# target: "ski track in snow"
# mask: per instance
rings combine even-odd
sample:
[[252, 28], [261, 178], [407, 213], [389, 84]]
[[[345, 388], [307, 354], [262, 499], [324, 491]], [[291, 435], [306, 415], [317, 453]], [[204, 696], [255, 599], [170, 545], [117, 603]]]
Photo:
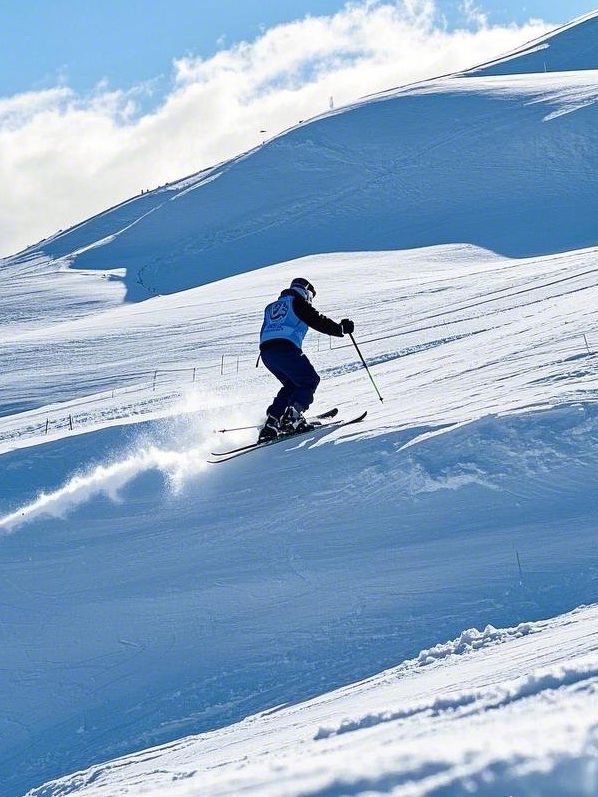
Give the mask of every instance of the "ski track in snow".
[[[595, 604], [598, 587], [598, 436], [597, 81], [594, 14], [515, 54], [466, 73], [387, 92], [298, 126], [250, 153], [119, 205], [0, 263], [0, 558], [3, 576], [0, 586], [0, 780], [2, 797], [11, 797], [78, 768], [78, 773], [33, 789], [35, 797], [141, 795], [396, 795], [400, 797], [594, 797], [598, 792], [598, 673]], [[334, 317], [354, 317], [356, 334], [386, 401], [378, 403], [351, 343], [309, 336], [306, 350], [323, 377], [314, 410], [338, 405], [340, 418], [369, 410], [359, 427], [325, 430], [214, 468], [206, 464], [210, 451], [247, 444], [255, 431], [218, 435], [215, 428], [259, 423], [276, 384], [263, 368], [255, 369], [256, 337], [264, 304], [299, 273], [317, 284], [319, 309]]]

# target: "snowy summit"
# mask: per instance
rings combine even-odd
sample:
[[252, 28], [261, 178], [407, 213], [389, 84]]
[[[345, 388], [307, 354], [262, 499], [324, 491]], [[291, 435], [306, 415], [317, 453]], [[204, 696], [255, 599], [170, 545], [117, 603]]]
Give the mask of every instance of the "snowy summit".
[[[1, 567], [0, 792], [3, 797], [284, 796], [395, 795], [399, 797], [597, 797], [598, 773], [598, 21], [597, 11], [488, 64], [373, 96], [302, 123], [232, 160], [131, 199], [0, 263], [0, 557]], [[303, 429], [264, 448], [251, 449], [277, 389], [281, 360], [264, 345], [283, 330], [293, 345], [302, 346], [322, 381], [312, 378], [308, 418], [337, 409], [322, 428]]]

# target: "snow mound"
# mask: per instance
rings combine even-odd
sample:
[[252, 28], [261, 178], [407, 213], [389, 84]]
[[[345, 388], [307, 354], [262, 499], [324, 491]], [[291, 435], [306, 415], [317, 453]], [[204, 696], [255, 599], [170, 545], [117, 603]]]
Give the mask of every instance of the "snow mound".
[[532, 673], [505, 684], [494, 690], [487, 689], [465, 690], [448, 698], [443, 696], [394, 712], [385, 712], [377, 714], [367, 714], [357, 719], [343, 720], [337, 728], [320, 728], [313, 739], [318, 740], [375, 726], [384, 723], [408, 718], [419, 713], [439, 715], [445, 712], [460, 712], [482, 702], [484, 711], [505, 706], [512, 702], [553, 690], [590, 681], [598, 681], [598, 661], [595, 655], [574, 666], [561, 666]]
[[509, 639], [522, 637], [533, 632], [535, 627], [533, 623], [520, 623], [515, 628], [498, 629], [491, 625], [487, 625], [483, 631], [473, 628], [465, 631], [456, 639], [446, 643], [438, 645], [420, 652], [416, 660], [419, 665], [428, 665], [447, 657], [471, 652], [490, 645], [502, 643]]

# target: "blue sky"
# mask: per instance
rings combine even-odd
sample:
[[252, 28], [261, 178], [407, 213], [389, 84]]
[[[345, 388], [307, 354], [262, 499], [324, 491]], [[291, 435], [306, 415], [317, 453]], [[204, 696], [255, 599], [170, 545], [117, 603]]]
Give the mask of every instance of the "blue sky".
[[[112, 88], [123, 88], [155, 78], [159, 96], [161, 82], [168, 83], [173, 58], [189, 54], [206, 57], [241, 40], [252, 40], [266, 28], [311, 14], [327, 16], [346, 5], [340, 0], [97, 0], [1, 0], [0, 5], [0, 97], [27, 91], [44, 89], [62, 82], [81, 92], [89, 91], [104, 78]], [[521, 23], [533, 16], [551, 22], [563, 22], [595, 8], [591, 0], [476, 0], [475, 5], [487, 15], [492, 24]], [[460, 0], [438, 0], [437, 5], [451, 26], [464, 20], [458, 10]]]

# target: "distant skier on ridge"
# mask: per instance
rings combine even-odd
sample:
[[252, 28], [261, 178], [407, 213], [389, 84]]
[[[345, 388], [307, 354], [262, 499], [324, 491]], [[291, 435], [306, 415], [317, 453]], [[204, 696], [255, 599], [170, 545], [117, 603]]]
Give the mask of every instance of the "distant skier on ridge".
[[312, 284], [305, 278], [295, 278], [288, 289], [283, 290], [277, 300], [266, 306], [260, 336], [260, 349], [262, 361], [268, 370], [282, 383], [282, 387], [266, 411], [267, 417], [266, 423], [260, 431], [258, 441], [263, 442], [274, 440], [281, 434], [306, 431], [312, 427], [302, 414], [312, 403], [320, 378], [310, 361], [302, 351], [303, 340], [309, 328], [328, 335], [339, 337], [354, 332], [354, 322], [344, 317], [339, 324], [319, 313], [312, 305], [316, 292]]

